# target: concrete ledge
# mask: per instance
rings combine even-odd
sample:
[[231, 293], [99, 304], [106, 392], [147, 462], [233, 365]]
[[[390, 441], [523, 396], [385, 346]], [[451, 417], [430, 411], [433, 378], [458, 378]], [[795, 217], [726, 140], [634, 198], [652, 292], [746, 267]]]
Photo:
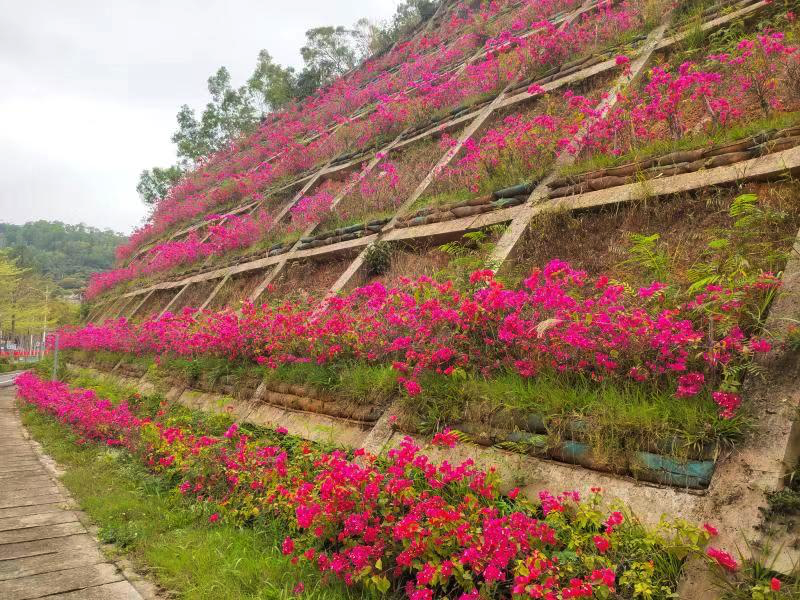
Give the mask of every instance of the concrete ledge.
[[[530, 498], [537, 500], [539, 491], [547, 490], [555, 494], [565, 491], [578, 490], [583, 496], [588, 495], [592, 487], [599, 487], [604, 490], [607, 501], [619, 500], [625, 503], [643, 523], [655, 527], [663, 515], [695, 522], [703, 516], [705, 501], [704, 493], [647, 483], [630, 478], [589, 470], [582, 467], [548, 460], [493, 448], [461, 443], [452, 449], [432, 446], [425, 440], [410, 436], [436, 462], [446, 460], [455, 465], [467, 459], [473, 459], [477, 467], [483, 470], [495, 468], [506, 489], [517, 487]], [[382, 451], [397, 447], [406, 435], [396, 431], [390, 437]]]
[[667, 177], [662, 179], [654, 179], [552, 200], [543, 202], [532, 209], [534, 214], [548, 210], [575, 210], [681, 193], [714, 186], [758, 180], [773, 180], [783, 176], [800, 172], [800, 146], [727, 166]]

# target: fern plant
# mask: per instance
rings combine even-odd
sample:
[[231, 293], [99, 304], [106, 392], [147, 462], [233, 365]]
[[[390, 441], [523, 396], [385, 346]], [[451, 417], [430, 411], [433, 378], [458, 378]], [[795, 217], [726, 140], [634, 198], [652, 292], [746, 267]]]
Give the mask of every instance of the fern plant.
[[505, 224], [496, 224], [481, 230], [466, 233], [458, 240], [440, 245], [438, 249], [451, 257], [449, 264], [437, 274], [437, 278], [454, 280], [460, 287], [467, 287], [469, 283], [469, 275], [476, 270], [487, 268], [496, 268], [492, 265], [487, 265], [485, 257], [490, 254], [494, 246], [494, 240], [502, 234], [505, 229]]
[[621, 266], [632, 266], [638, 270], [642, 271], [645, 276], [651, 279], [664, 282], [668, 281], [670, 277], [671, 258], [659, 244], [660, 234], [645, 235], [636, 233], [630, 235], [631, 246], [629, 250], [630, 258], [622, 262]]
[[710, 242], [702, 256], [688, 271], [689, 283], [688, 294], [695, 294], [713, 283], [727, 287], [740, 287], [750, 282], [764, 270], [775, 270], [777, 265], [785, 261], [787, 257], [786, 251], [775, 250], [772, 245], [764, 240], [767, 231], [785, 220], [787, 216], [784, 212], [760, 206], [756, 194], [743, 194], [735, 198], [729, 210], [729, 215], [735, 220], [732, 228], [719, 232], [717, 237]]

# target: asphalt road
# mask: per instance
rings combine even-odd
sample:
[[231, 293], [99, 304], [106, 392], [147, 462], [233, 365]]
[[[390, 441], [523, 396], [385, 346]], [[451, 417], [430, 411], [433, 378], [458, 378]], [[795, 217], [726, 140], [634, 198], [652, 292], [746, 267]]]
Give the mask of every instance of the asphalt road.
[[24, 371], [17, 371], [13, 372], [5, 373], [0, 374], [0, 387], [4, 387], [12, 385], [14, 380], [16, 376], [22, 373]]

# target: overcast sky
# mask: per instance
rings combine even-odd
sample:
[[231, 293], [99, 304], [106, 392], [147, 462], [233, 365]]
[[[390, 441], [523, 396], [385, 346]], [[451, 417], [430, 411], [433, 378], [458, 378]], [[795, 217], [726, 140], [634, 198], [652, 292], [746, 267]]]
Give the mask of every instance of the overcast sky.
[[128, 233], [144, 218], [145, 210], [134, 190], [141, 170], [154, 166], [167, 166], [175, 162], [175, 150], [170, 141], [178, 108], [183, 102], [200, 110], [208, 100], [206, 80], [220, 65], [228, 67], [236, 85], [241, 85], [253, 70], [259, 49], [265, 48], [282, 64], [301, 66], [299, 51], [307, 29], [322, 25], [351, 25], [360, 17], [383, 20], [392, 15], [397, 0], [227, 0], [49, 0], [0, 0], [0, 222], [20, 223], [41, 219], [87, 224]]

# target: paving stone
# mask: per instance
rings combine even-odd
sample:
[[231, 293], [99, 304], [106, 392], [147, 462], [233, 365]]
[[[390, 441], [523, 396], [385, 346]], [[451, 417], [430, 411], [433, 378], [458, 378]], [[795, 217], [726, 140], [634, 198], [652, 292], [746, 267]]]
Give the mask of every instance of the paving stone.
[[54, 502], [65, 502], [65, 498], [60, 494], [43, 494], [38, 496], [34, 496], [27, 498], [22, 498], [14, 500], [8, 500], [0, 501], [0, 509], [31, 506], [38, 505], [50, 504]]
[[69, 502], [25, 436], [15, 405], [13, 388], [1, 388], [0, 393], [0, 439], [4, 440], [0, 448], [0, 600], [22, 600], [38, 598], [80, 600], [141, 600], [141, 596], [114, 565], [105, 560], [95, 540], [90, 536], [74, 511], [69, 509]]
[[32, 467], [20, 468], [4, 472], [0, 472], [0, 486], [2, 486], [5, 480], [18, 478], [20, 473], [40, 473], [39, 467], [30, 466]]
[[60, 537], [82, 533], [86, 531], [82, 524], [77, 521], [63, 523], [0, 531], [0, 545], [5, 544]]
[[94, 540], [84, 531], [83, 533], [64, 537], [7, 544], [0, 546], [0, 563], [17, 559], [45, 554], [51, 554], [55, 552], [71, 552], [75, 548], [79, 548], [86, 544], [95, 544]]
[[126, 582], [118, 582], [85, 589], [79, 591], [66, 594], [60, 594], [48, 597], [48, 600], [138, 600], [142, 598], [131, 585]]
[[6, 492], [17, 491], [32, 489], [40, 489], [51, 484], [50, 478], [31, 473], [35, 476], [19, 481], [16, 477], [6, 481], [0, 482], [0, 489]]
[[36, 489], [30, 489], [14, 491], [0, 491], [0, 507], [8, 502], [12, 502], [15, 500], [23, 500], [48, 495], [59, 495], [60, 489], [51, 483]]
[[57, 525], [74, 522], [78, 521], [77, 515], [72, 511], [66, 510], [59, 510], [54, 512], [33, 514], [29, 515], [4, 518], [0, 518], [0, 532], [21, 529], [51, 525]]
[[[39, 598], [55, 594], [82, 591], [89, 588], [106, 584], [123, 581], [123, 577], [113, 565], [105, 563], [76, 567], [53, 572], [26, 576], [0, 581], [0, 598], [7, 600], [25, 600]], [[78, 598], [84, 598], [84, 595], [77, 595]]]
[[[87, 566], [101, 563], [105, 561], [96, 544], [88, 535], [84, 534], [53, 540], [41, 541], [42, 545], [37, 548], [38, 553], [9, 560], [0, 561], [0, 580], [6, 580], [39, 574], [55, 572], [80, 566]], [[59, 543], [65, 539], [67, 543]]]
[[49, 503], [0, 509], [0, 519], [19, 516], [23, 516], [53, 512], [60, 512], [66, 504], [63, 502], [53, 502]]

